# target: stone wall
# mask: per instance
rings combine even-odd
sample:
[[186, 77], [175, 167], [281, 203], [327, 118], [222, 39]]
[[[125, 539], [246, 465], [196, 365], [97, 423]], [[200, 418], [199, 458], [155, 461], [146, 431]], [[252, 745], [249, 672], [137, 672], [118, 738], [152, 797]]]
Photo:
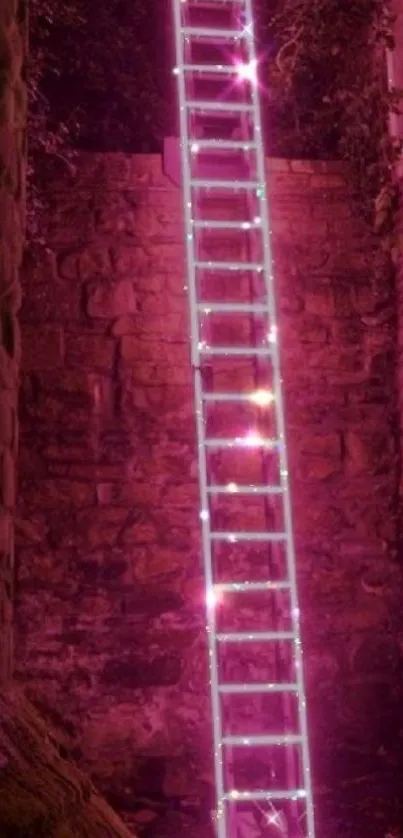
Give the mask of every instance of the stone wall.
[[[180, 192], [163, 174], [160, 156], [116, 155], [83, 156], [74, 181], [52, 185], [46, 231], [48, 251], [33, 255], [25, 265], [22, 318], [24, 333], [18, 547], [17, 671], [43, 710], [67, 723], [82, 766], [90, 769], [111, 802], [147, 838], [207, 834], [206, 823], [212, 803], [210, 724], [199, 535], [197, 478]], [[335, 838], [363, 835], [379, 838], [399, 819], [396, 784], [400, 770], [401, 632], [395, 559], [397, 491], [394, 297], [371, 239], [355, 217], [340, 165], [271, 161], [272, 229], [279, 289], [280, 321], [310, 721], [319, 833]]]
[[22, 255], [24, 214], [25, 124], [26, 100], [25, 87], [22, 77], [25, 41], [25, 3], [17, 0], [7, 0], [0, 8], [0, 255], [0, 683], [7, 681], [12, 671], [12, 615], [14, 544], [13, 521], [15, 505], [15, 462], [17, 442], [17, 396], [20, 349], [19, 329], [16, 317], [20, 302], [20, 287], [18, 273]]

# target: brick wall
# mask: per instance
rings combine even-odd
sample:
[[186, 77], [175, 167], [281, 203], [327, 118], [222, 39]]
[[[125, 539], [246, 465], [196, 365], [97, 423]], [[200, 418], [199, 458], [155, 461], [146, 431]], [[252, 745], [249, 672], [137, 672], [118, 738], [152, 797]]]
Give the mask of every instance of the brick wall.
[[[146, 838], [206, 834], [205, 822], [211, 802], [211, 755], [202, 582], [199, 555], [197, 481], [180, 193], [163, 174], [160, 156], [83, 155], [74, 182], [52, 186], [45, 236], [49, 250], [27, 259], [23, 277], [25, 295], [22, 316], [24, 334], [18, 547], [17, 671], [43, 709], [69, 722], [85, 765], [111, 801]], [[380, 838], [398, 817], [395, 779], [400, 771], [401, 637], [395, 556], [397, 494], [394, 296], [373, 243], [354, 215], [340, 165], [271, 161], [272, 227], [279, 291], [280, 320], [313, 759], [320, 832], [332, 838], [363, 834]]]
[[16, 317], [20, 302], [20, 287], [18, 273], [21, 259], [23, 238], [25, 143], [25, 88], [21, 75], [24, 52], [24, 3], [11, 0], [0, 7], [0, 96], [1, 100], [0, 119], [0, 365], [0, 685], [8, 680], [12, 670], [12, 615], [14, 544], [13, 521], [15, 505], [15, 461], [17, 441], [17, 408], [18, 367], [20, 358], [20, 344], [19, 329]]

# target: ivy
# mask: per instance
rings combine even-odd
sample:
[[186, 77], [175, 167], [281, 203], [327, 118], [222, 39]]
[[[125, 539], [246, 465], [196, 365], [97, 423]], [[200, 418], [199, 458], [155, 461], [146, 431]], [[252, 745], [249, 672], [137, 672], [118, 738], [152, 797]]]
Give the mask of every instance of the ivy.
[[29, 94], [29, 174], [28, 231], [30, 240], [41, 242], [41, 218], [44, 212], [42, 183], [57, 170], [74, 167], [75, 152], [81, 149], [97, 151], [154, 152], [161, 150], [163, 135], [173, 131], [171, 114], [176, 110], [170, 106], [170, 87], [173, 83], [168, 41], [172, 41], [172, 33], [167, 28], [170, 18], [168, 5], [161, 15], [160, 0], [148, 4], [141, 0], [68, 0], [30, 0], [30, 50], [28, 72]]
[[395, 178], [395, 165], [401, 146], [391, 138], [389, 127], [390, 112], [399, 108], [400, 91], [389, 89], [386, 74], [386, 51], [394, 48], [393, 21], [388, 0], [283, 0], [280, 9], [273, 14], [262, 14], [262, 37], [265, 42], [275, 41], [275, 48], [267, 63], [268, 89], [271, 95], [268, 106], [272, 121], [277, 127], [277, 154], [293, 157], [298, 156], [323, 159], [335, 157], [345, 161], [348, 168], [350, 182], [360, 213], [371, 223], [387, 248], [392, 246], [397, 208], [397, 184]]

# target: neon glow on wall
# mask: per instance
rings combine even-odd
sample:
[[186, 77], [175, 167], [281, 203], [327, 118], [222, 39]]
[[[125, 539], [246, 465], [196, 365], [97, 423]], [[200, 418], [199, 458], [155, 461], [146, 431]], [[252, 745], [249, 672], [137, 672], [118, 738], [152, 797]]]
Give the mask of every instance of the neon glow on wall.
[[255, 53], [252, 0], [173, 0], [175, 30], [183, 193], [194, 392], [198, 440], [202, 547], [205, 577], [216, 795], [216, 829], [218, 838], [249, 838], [276, 833], [292, 838], [315, 838], [295, 564], [283, 414], [265, 166], [259, 102], [258, 59]]

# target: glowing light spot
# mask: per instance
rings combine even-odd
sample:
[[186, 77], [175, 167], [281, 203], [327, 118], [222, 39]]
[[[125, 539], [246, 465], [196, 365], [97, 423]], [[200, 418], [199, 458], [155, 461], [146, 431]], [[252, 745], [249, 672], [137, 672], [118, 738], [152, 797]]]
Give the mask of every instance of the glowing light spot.
[[263, 440], [260, 434], [251, 430], [245, 437], [237, 439], [237, 441], [246, 447], [257, 447], [262, 444]]
[[209, 513], [207, 509], [203, 509], [200, 513], [200, 517], [202, 521], [206, 521], [209, 520]]
[[206, 600], [207, 608], [211, 610], [215, 608], [217, 603], [217, 598], [214, 589], [210, 588], [207, 592], [206, 596]]
[[250, 394], [250, 401], [260, 407], [265, 407], [270, 405], [274, 400], [274, 396], [273, 392], [269, 390], [260, 389]]
[[221, 590], [219, 585], [215, 585], [215, 586], [208, 589], [206, 597], [206, 602], [208, 609], [213, 609], [217, 607], [222, 601], [223, 596], [223, 592]]
[[274, 325], [270, 328], [270, 330], [267, 337], [269, 343], [274, 344], [277, 342], [277, 327], [278, 326]]
[[253, 24], [251, 20], [249, 23], [244, 26], [243, 30], [243, 34], [253, 35], [252, 34], [253, 28]]
[[253, 58], [250, 62], [237, 64], [237, 70], [238, 78], [244, 81], [248, 81], [254, 84], [257, 82], [257, 60]]
[[179, 67], [174, 67], [172, 72], [173, 72], [174, 75], [179, 75]]
[[191, 149], [192, 153], [198, 153], [200, 149], [200, 147], [199, 143], [195, 142], [194, 141], [191, 145]]
[[236, 483], [230, 482], [229, 484], [228, 482], [226, 489], [227, 487], [228, 492], [232, 493], [236, 493], [238, 491], [238, 487]]

